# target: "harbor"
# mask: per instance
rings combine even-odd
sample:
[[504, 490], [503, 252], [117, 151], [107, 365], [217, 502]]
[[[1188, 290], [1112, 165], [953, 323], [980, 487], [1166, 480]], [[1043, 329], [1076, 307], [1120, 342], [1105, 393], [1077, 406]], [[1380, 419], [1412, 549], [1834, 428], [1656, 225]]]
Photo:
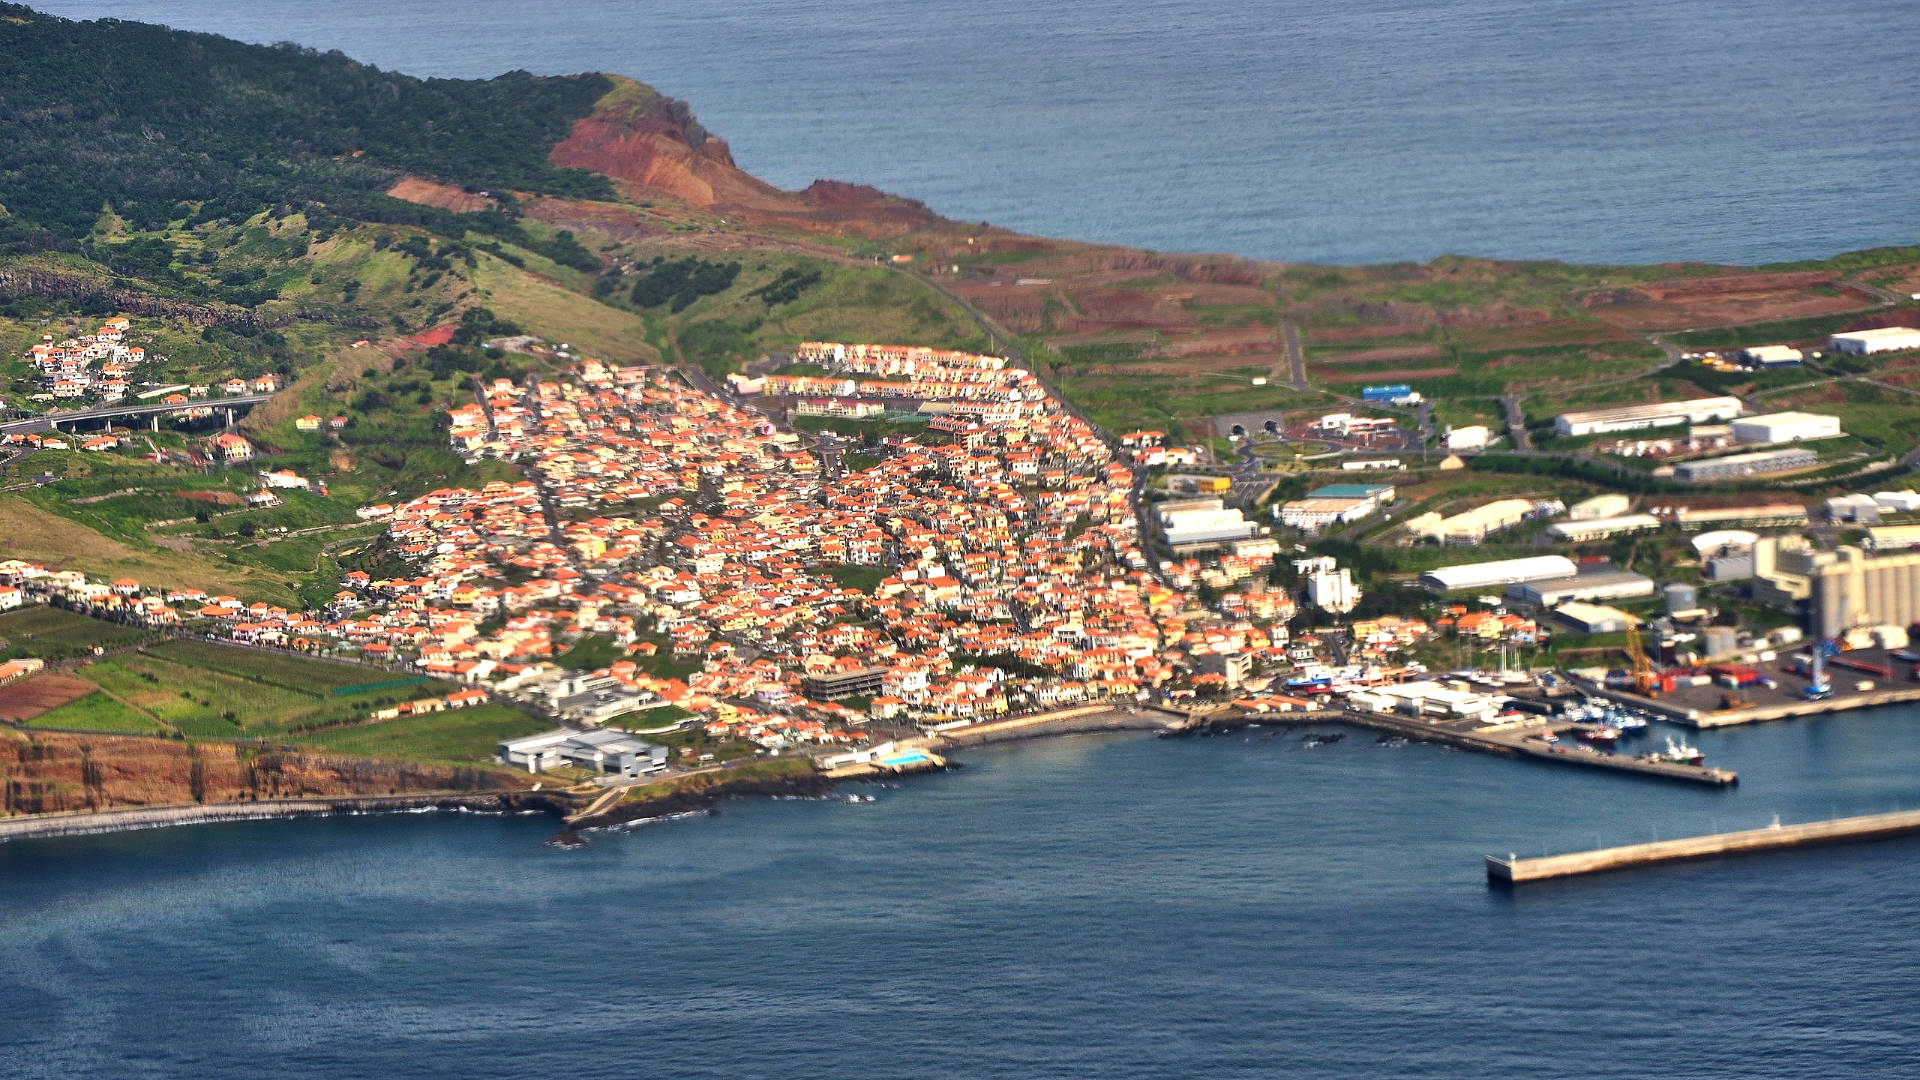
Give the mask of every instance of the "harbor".
[[1812, 846], [1861, 842], [1920, 834], [1920, 810], [1909, 810], [1790, 825], [1723, 833], [1530, 858], [1485, 856], [1486, 873], [1491, 883], [1509, 885], [1725, 855], [1750, 854]]
[[1519, 714], [1522, 718], [1491, 725], [1388, 714], [1352, 707], [1264, 713], [1238, 709], [1193, 714], [1169, 729], [1168, 735], [1205, 734], [1265, 725], [1306, 726], [1337, 723], [1386, 735], [1437, 744], [1473, 752], [1624, 773], [1648, 778], [1727, 788], [1738, 783], [1737, 771], [1707, 766], [1696, 750], [1668, 739], [1665, 747], [1635, 755], [1602, 749], [1646, 731], [1646, 720], [1627, 711], [1575, 706], [1580, 710], [1552, 715]]
[[1697, 730], [1703, 730], [1909, 703], [1920, 702], [1920, 685], [1911, 674], [1916, 655], [1904, 649], [1867, 648], [1822, 656], [1817, 679], [1807, 657], [1789, 656], [1748, 665], [1715, 665], [1724, 671], [1697, 685], [1671, 685], [1646, 694], [1584, 680], [1582, 686], [1595, 695]]

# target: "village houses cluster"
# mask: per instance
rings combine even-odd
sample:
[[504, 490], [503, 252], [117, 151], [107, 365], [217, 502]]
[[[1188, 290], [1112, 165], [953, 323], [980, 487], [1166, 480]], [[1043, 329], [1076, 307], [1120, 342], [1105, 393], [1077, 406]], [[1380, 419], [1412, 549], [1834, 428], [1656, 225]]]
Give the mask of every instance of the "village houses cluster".
[[143, 346], [126, 343], [133, 326], [129, 317], [107, 318], [94, 332], [56, 341], [51, 334], [29, 347], [23, 359], [34, 368], [40, 389], [27, 400], [46, 403], [93, 399], [103, 404], [119, 403], [131, 396], [153, 403], [186, 406], [176, 414], [191, 420], [212, 416], [212, 406], [190, 406], [193, 400], [213, 398], [216, 390], [224, 397], [276, 392], [283, 384], [279, 376], [270, 373], [250, 378], [234, 377], [219, 383], [185, 383], [136, 393], [132, 379], [136, 368], [151, 361], [162, 363], [167, 358], [149, 355]]
[[[1137, 515], [1136, 468], [1026, 371], [995, 357], [891, 346], [805, 344], [797, 355], [833, 369], [834, 375], [735, 379], [733, 400], [698, 391], [671, 370], [580, 362], [563, 378], [494, 382], [450, 414], [449, 440], [463, 453], [519, 461], [528, 477], [361, 507], [360, 518], [385, 524], [387, 548], [410, 568], [405, 576], [377, 578], [355, 569], [323, 611], [300, 612], [184, 590], [145, 592], [133, 581], [101, 583], [19, 562], [0, 564], [0, 580], [157, 625], [194, 621], [242, 641], [292, 648], [341, 647], [467, 686], [512, 695], [575, 721], [594, 722], [656, 710], [768, 748], [857, 741], [870, 718], [937, 727], [1077, 702], [1278, 691], [1255, 669], [1298, 664], [1300, 646], [1287, 638], [1292, 595], [1265, 582], [1271, 555], [1168, 562], [1151, 573]], [[889, 436], [864, 468], [846, 469], [738, 398], [775, 389], [813, 401], [884, 402], [933, 414], [925, 436]], [[1357, 657], [1379, 658], [1427, 633], [1427, 626], [1381, 619], [1354, 630]], [[619, 657], [596, 671], [568, 672], [553, 661], [589, 634], [613, 644]], [[1195, 599], [1201, 582], [1220, 590], [1211, 607]]]

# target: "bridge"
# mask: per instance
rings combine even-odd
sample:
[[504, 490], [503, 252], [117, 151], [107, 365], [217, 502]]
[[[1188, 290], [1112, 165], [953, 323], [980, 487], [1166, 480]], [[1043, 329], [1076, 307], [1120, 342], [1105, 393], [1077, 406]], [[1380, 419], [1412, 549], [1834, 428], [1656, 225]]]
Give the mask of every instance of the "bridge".
[[207, 408], [223, 412], [230, 427], [236, 410], [246, 409], [272, 398], [271, 392], [216, 398], [204, 398], [182, 403], [141, 403], [101, 406], [96, 408], [53, 413], [0, 423], [0, 435], [62, 429], [62, 425], [111, 420], [117, 418], [152, 417], [156, 431], [160, 415], [203, 408]]

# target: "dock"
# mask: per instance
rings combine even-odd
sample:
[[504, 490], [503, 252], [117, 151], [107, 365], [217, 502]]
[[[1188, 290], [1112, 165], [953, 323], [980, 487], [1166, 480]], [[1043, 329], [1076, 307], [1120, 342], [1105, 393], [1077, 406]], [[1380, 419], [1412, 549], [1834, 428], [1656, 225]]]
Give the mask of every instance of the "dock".
[[1254, 725], [1284, 725], [1341, 724], [1475, 752], [1626, 773], [1643, 777], [1717, 786], [1737, 785], [1738, 773], [1732, 770], [1650, 760], [1621, 754], [1592, 751], [1542, 741], [1535, 736], [1551, 731], [1565, 738], [1577, 725], [1555, 722], [1495, 732], [1465, 726], [1348, 708], [1294, 712], [1250, 713], [1235, 709], [1195, 717], [1177, 729], [1177, 733], [1200, 733]]
[[1485, 856], [1486, 872], [1491, 883], [1507, 885], [1694, 859], [1824, 845], [1870, 841], [1920, 833], [1920, 809], [1895, 812], [1646, 843], [1533, 858]]

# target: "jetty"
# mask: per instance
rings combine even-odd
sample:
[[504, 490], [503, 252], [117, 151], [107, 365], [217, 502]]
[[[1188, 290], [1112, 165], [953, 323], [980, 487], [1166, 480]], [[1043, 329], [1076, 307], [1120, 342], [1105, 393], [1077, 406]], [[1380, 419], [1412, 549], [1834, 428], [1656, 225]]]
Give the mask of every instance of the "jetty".
[[1724, 855], [1745, 854], [1803, 847], [1868, 841], [1920, 833], [1920, 810], [1910, 810], [1783, 826], [1778, 824], [1765, 828], [1630, 845], [1533, 858], [1485, 856], [1486, 872], [1491, 883], [1507, 885]]
[[1566, 740], [1579, 725], [1561, 722], [1544, 722], [1515, 728], [1492, 730], [1459, 724], [1346, 708], [1263, 713], [1225, 710], [1191, 716], [1169, 734], [1201, 734], [1257, 725], [1296, 726], [1335, 723], [1474, 752], [1632, 774], [1643, 777], [1717, 786], [1731, 786], [1739, 783], [1736, 771], [1591, 750], [1542, 740], [1540, 736], [1550, 732]]

